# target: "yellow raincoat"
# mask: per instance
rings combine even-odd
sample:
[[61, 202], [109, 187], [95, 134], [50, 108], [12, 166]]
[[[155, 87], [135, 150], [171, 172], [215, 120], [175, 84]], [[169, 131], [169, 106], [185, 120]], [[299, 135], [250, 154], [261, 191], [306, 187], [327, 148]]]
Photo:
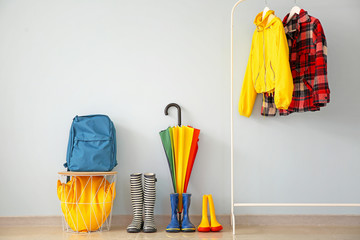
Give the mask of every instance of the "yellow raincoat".
[[114, 183], [109, 183], [103, 176], [75, 176], [70, 181], [63, 185], [58, 179], [57, 186], [57, 191], [58, 197], [61, 201], [61, 208], [66, 221], [73, 231], [84, 232], [95, 231], [100, 228], [111, 212], [112, 204], [116, 194], [115, 191]]
[[265, 93], [274, 94], [274, 98], [275, 104], [278, 109], [287, 109], [291, 102], [293, 91], [293, 80], [289, 62], [289, 49], [282, 21], [274, 15], [274, 11], [269, 10], [262, 19], [262, 12], [257, 15], [254, 21], [256, 28], [253, 35], [251, 50], [243, 83], [239, 103], [239, 114], [250, 118], [257, 94], [258, 93]]

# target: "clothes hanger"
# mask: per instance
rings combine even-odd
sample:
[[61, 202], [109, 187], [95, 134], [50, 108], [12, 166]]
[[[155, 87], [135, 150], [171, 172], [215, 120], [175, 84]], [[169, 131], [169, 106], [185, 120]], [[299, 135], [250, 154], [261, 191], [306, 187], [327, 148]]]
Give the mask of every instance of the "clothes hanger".
[[262, 18], [263, 20], [265, 16], [268, 10], [269, 11], [270, 10], [268, 6], [267, 0], [265, 0], [265, 5], [266, 5], [263, 11]]
[[292, 17], [296, 14], [299, 14], [301, 10], [300, 7], [297, 6], [296, 1], [297, 0], [293, 1], [295, 2], [295, 5], [291, 10], [288, 17], [287, 22], [288, 23]]

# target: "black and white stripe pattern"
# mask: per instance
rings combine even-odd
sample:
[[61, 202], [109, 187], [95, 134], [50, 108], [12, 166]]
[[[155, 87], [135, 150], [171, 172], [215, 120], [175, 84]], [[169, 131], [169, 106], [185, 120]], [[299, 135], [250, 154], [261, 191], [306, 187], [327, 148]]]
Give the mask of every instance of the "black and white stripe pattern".
[[127, 232], [134, 233], [140, 232], [142, 228], [143, 222], [143, 208], [144, 196], [142, 182], [142, 174], [140, 173], [135, 173], [130, 175], [131, 196], [133, 212], [133, 218], [132, 222], [127, 228]]
[[145, 217], [144, 226], [144, 232], [148, 233], [157, 231], [155, 224], [154, 217], [154, 209], [155, 205], [156, 191], [155, 186], [156, 178], [154, 173], [148, 173], [144, 174], [144, 212]]

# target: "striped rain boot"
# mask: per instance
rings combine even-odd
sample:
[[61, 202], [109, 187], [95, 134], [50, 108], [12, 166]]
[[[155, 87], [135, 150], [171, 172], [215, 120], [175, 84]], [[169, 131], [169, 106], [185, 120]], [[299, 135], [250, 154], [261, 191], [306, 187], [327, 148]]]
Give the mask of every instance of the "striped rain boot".
[[140, 232], [142, 228], [144, 223], [143, 220], [143, 202], [144, 196], [142, 184], [142, 174], [140, 173], [135, 173], [130, 175], [131, 196], [133, 212], [133, 218], [132, 222], [127, 228], [127, 232], [132, 233], [136, 233]]
[[148, 173], [144, 174], [144, 223], [144, 227], [143, 231], [146, 233], [150, 233], [158, 231], [157, 230], [155, 225], [154, 216], [154, 211], [156, 194], [155, 183], [157, 181], [154, 173]]

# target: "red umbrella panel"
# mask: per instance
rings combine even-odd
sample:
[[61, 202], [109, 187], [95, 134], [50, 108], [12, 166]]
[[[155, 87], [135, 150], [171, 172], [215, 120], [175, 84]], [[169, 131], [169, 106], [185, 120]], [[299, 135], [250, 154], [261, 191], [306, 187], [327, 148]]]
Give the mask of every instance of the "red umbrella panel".
[[200, 131], [199, 129], [194, 128], [194, 132], [192, 141], [191, 146], [188, 163], [187, 166], [185, 181], [184, 186], [184, 193], [186, 193], [192, 170], [194, 164], [198, 149], [198, 143]]

